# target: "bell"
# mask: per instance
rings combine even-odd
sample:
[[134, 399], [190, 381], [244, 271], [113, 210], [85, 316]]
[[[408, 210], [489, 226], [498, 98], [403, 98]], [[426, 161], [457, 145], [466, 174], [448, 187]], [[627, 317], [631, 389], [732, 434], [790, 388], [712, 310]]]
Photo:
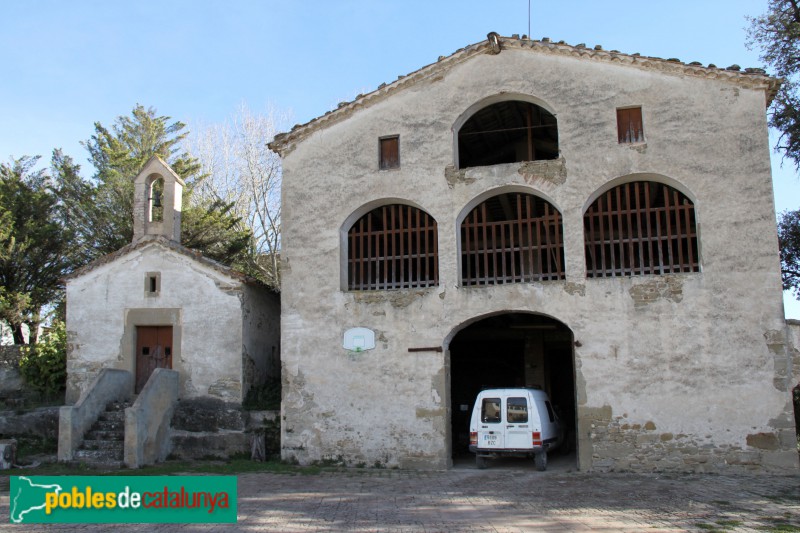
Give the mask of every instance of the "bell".
[[153, 194], [153, 207], [158, 208], [162, 207], [161, 200], [161, 193], [158, 191], [154, 191]]

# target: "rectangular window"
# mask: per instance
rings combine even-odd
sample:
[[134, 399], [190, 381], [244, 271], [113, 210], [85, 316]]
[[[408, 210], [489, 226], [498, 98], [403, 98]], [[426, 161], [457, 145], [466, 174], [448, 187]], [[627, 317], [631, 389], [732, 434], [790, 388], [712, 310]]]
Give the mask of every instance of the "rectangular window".
[[528, 422], [528, 418], [527, 399], [523, 397], [509, 397], [507, 400], [507, 419], [508, 423], [524, 423]]
[[499, 423], [501, 420], [501, 398], [485, 398], [482, 400], [481, 415], [481, 421], [485, 423]]
[[634, 107], [630, 108], [617, 109], [618, 135], [618, 142], [622, 144], [641, 143], [645, 141], [643, 131], [642, 111], [641, 107]]
[[160, 272], [147, 272], [145, 275], [145, 296], [158, 296], [160, 292]]
[[399, 154], [399, 136], [383, 137], [379, 139], [380, 149], [380, 170], [399, 168], [400, 167]]

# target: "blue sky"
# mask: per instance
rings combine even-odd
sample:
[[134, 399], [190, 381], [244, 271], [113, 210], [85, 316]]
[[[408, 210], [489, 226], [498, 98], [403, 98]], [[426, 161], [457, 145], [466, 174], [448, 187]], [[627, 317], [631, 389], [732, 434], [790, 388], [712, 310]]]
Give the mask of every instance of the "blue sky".
[[[84, 175], [93, 174], [80, 143], [92, 135], [95, 120], [108, 125], [140, 103], [183, 122], [205, 124], [224, 121], [243, 101], [256, 113], [270, 105], [291, 112], [293, 123], [305, 122], [356, 96], [484, 38], [492, 30], [504, 35], [528, 33], [528, 0], [302, 0], [196, 0], [190, 1], [0, 0], [4, 31], [0, 33], [0, 158], [40, 155], [46, 160], [57, 146], [84, 165]], [[532, 0], [531, 33], [534, 38], [546, 37], [631, 53], [725, 65], [761, 66], [757, 52], [745, 48], [747, 17], [765, 12], [767, 0], [559, 1]], [[773, 169], [777, 210], [800, 208], [800, 184], [793, 166], [774, 156]], [[785, 299], [788, 317], [800, 318], [800, 303], [790, 297]]]

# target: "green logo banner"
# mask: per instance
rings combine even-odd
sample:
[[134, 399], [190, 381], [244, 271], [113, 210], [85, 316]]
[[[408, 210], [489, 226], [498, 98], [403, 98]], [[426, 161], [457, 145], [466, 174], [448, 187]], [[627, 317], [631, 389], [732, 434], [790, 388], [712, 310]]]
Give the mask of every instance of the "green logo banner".
[[237, 519], [237, 480], [235, 476], [12, 476], [10, 480], [10, 522], [18, 524], [29, 523], [235, 523]]

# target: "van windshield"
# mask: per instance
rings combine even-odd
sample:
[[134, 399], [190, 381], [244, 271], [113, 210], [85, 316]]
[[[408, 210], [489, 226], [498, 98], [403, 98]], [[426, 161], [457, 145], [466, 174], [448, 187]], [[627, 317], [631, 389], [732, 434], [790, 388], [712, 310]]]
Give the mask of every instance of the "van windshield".
[[523, 397], [509, 397], [507, 400], [507, 421], [510, 423], [523, 423], [528, 422], [527, 400]]
[[501, 410], [501, 402], [500, 398], [485, 398], [482, 400], [481, 413], [481, 421], [484, 423], [498, 423], [502, 420], [500, 416]]

